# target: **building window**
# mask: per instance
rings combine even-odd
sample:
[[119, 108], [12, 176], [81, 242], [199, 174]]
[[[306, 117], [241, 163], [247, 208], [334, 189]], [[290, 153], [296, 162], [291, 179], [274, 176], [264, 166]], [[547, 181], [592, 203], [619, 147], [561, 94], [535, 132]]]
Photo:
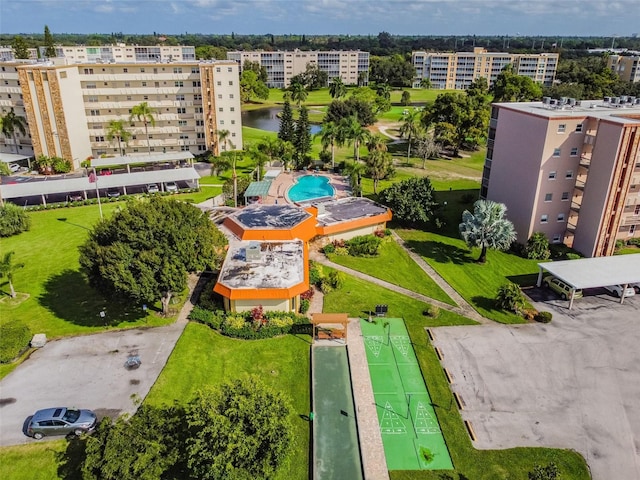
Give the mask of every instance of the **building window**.
[[557, 215], [557, 222], [564, 222], [565, 220], [565, 214], [563, 213], [561, 213]]
[[91, 68], [85, 68], [83, 71], [84, 74], [93, 74], [93, 69]]
[[222, 97], [222, 94], [218, 94], [218, 99], [222, 99], [223, 95]]
[[561, 234], [555, 234], [554, 233], [552, 242], [555, 243], [560, 243], [561, 239]]
[[630, 226], [629, 231], [630, 234], [634, 234], [636, 230], [636, 226], [635, 224]]
[[576, 125], [575, 133], [576, 132], [582, 132], [583, 130], [583, 124], [580, 124]]
[[128, 68], [123, 68], [123, 72], [126, 73], [128, 73]]
[[178, 122], [178, 126], [184, 127], [187, 126], [187, 120], [179, 120]]
[[565, 178], [568, 179], [572, 179], [574, 175], [573, 171], [572, 170], [568, 170], [565, 175]]
[[145, 68], [140, 68], [140, 72], [143, 73], [145, 73]]
[[233, 81], [229, 81], [229, 86], [233, 86]]
[[181, 94], [177, 95], [176, 96], [176, 100], [179, 101], [185, 101], [185, 95]]
[[235, 98], [234, 97], [234, 94], [230, 94], [229, 97], [231, 99]]
[[548, 179], [551, 180], [555, 180], [557, 175], [557, 172], [555, 171], [551, 171], [550, 173], [549, 171]]
[[566, 201], [569, 200], [569, 192], [563, 192], [561, 197], [562, 201]]
[[542, 214], [540, 218], [540, 223], [547, 223], [548, 221], [548, 215], [546, 214]]
[[576, 147], [574, 147], [571, 149], [570, 156], [574, 157], [578, 155], [578, 148]]
[[124, 85], [124, 87], [130, 87], [130, 82], [125, 82]]
[[566, 124], [560, 124], [559, 123], [557, 132], [560, 133], [564, 133], [566, 130]]
[[220, 67], [216, 67], [216, 72], [219, 73], [221, 72], [221, 68]]
[[95, 136], [95, 141], [98, 142], [103, 142], [105, 141], [105, 137], [103, 136]]
[[219, 123], [220, 125], [224, 125], [224, 120], [220, 120]]
[[63, 79], [67, 78], [67, 72], [60, 72], [60, 78]]
[[90, 110], [90, 115], [93, 116], [99, 116], [100, 114], [100, 110]]
[[232, 72], [232, 67], [228, 67], [227, 71], [230, 73]]
[[230, 107], [230, 111], [233, 112], [235, 111], [235, 107]]
[[184, 86], [184, 82], [182, 81], [175, 81], [174, 84], [175, 87], [182, 87]]
[[180, 108], [177, 108], [177, 113], [180, 114], [186, 114], [186, 108], [182, 107], [178, 107]]
[[640, 205], [636, 205], [634, 211], [634, 215], [640, 215]]
[[223, 112], [223, 107], [219, 107], [218, 111], [219, 109], [219, 112]]
[[181, 74], [182, 72], [182, 68], [180, 67], [174, 67], [173, 69], [173, 73], [176, 74]]
[[235, 125], [235, 120], [231, 120], [231, 124], [234, 125]]
[[216, 84], [217, 86], [221, 86], [221, 81], [217, 81]]
[[553, 153], [553, 157], [559, 157], [561, 154], [561, 150], [560, 148], [556, 148]]
[[552, 200], [553, 194], [551, 193], [547, 193], [545, 196], [545, 200], [543, 201], [547, 202], [551, 202]]
[[236, 137], [236, 133], [234, 132], [232, 132], [231, 135], [232, 137]]

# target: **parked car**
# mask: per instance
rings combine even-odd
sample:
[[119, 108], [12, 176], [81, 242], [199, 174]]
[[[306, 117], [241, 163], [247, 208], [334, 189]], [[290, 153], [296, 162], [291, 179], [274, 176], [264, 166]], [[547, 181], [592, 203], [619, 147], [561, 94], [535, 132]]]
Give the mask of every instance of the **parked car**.
[[95, 413], [89, 410], [59, 407], [57, 408], [50, 408], [37, 411], [32, 417], [29, 423], [27, 430], [28, 435], [36, 439], [40, 439], [46, 436], [74, 434], [79, 436], [83, 433], [91, 432], [95, 429], [97, 422], [97, 417]]
[[116, 198], [120, 196], [121, 194], [119, 190], [117, 189], [110, 189], [108, 190], [107, 191], [107, 197], [112, 198]]
[[171, 192], [173, 193], [178, 192], [178, 187], [176, 183], [177, 182], [168, 182], [165, 184], [165, 188], [167, 192]]
[[101, 169], [99, 173], [99, 175], [105, 176], [112, 175], [113, 173], [113, 171], [107, 168], [108, 169]]
[[[604, 286], [605, 289], [619, 298], [622, 296], [623, 291], [623, 287], [620, 285], [613, 285], [609, 286]], [[633, 286], [629, 285], [624, 291], [624, 298], [636, 295], [635, 294], [635, 291]]]
[[19, 165], [15, 163], [10, 163], [9, 166], [9, 168], [12, 173], [16, 173], [17, 172], [21, 169], [20, 165]]
[[147, 187], [147, 192], [150, 194], [155, 193], [159, 193], [159, 188], [157, 184], [148, 184]]
[[[561, 280], [551, 275], [548, 275], [543, 280], [543, 285], [549, 288], [559, 294], [563, 300], [570, 298], [571, 294], [571, 287]], [[581, 289], [576, 289], [575, 291], [574, 298], [580, 298], [584, 295]]]
[[84, 199], [84, 197], [82, 193], [78, 192], [75, 192], [68, 195], [68, 200], [72, 202], [85, 200]]
[[634, 283], [629, 286], [632, 286], [637, 294], [640, 294], [640, 282], [636, 283]]

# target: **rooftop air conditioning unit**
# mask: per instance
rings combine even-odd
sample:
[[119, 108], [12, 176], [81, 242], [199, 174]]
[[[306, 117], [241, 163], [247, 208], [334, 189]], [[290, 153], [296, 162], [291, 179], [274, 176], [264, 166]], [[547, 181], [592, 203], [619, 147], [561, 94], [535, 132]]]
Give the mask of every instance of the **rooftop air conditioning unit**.
[[251, 242], [245, 249], [245, 257], [247, 262], [254, 261], [260, 261], [260, 254], [261, 250], [259, 242]]

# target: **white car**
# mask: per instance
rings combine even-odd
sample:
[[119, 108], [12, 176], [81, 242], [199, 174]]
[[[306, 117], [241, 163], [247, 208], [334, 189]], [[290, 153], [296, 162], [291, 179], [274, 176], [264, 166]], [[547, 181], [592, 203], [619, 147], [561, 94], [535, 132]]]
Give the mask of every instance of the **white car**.
[[[612, 285], [610, 286], [605, 286], [604, 288], [614, 295], [619, 298], [621, 297], [623, 291], [623, 287], [620, 285]], [[624, 292], [624, 298], [628, 297], [633, 296], [635, 295], [635, 291], [633, 287], [634, 286], [628, 285]]]
[[147, 187], [147, 191], [149, 194], [158, 193], [159, 193], [159, 188], [157, 184], [148, 184]]
[[637, 294], [640, 294], [640, 282], [636, 283], [634, 283], [629, 286], [632, 286]]
[[167, 192], [174, 192], [172, 193], [178, 192], [178, 187], [176, 183], [177, 182], [169, 182], [165, 183], [165, 188]]
[[14, 163], [10, 163], [9, 166], [10, 171], [13, 173], [15, 173], [19, 171], [21, 167], [18, 164]]

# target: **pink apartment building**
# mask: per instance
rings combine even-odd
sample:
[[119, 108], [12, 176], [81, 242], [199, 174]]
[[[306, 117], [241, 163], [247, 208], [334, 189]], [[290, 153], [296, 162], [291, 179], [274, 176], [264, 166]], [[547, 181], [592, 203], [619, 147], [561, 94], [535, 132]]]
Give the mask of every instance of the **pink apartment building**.
[[488, 144], [481, 189], [481, 197], [503, 203], [508, 207], [507, 216], [514, 224], [520, 242], [524, 244], [533, 232], [543, 231], [551, 242], [564, 243], [589, 257], [612, 255], [617, 241], [640, 236], [640, 100], [633, 97], [619, 97], [577, 102], [573, 99], [554, 100], [545, 97], [544, 102], [496, 103], [492, 108]]

